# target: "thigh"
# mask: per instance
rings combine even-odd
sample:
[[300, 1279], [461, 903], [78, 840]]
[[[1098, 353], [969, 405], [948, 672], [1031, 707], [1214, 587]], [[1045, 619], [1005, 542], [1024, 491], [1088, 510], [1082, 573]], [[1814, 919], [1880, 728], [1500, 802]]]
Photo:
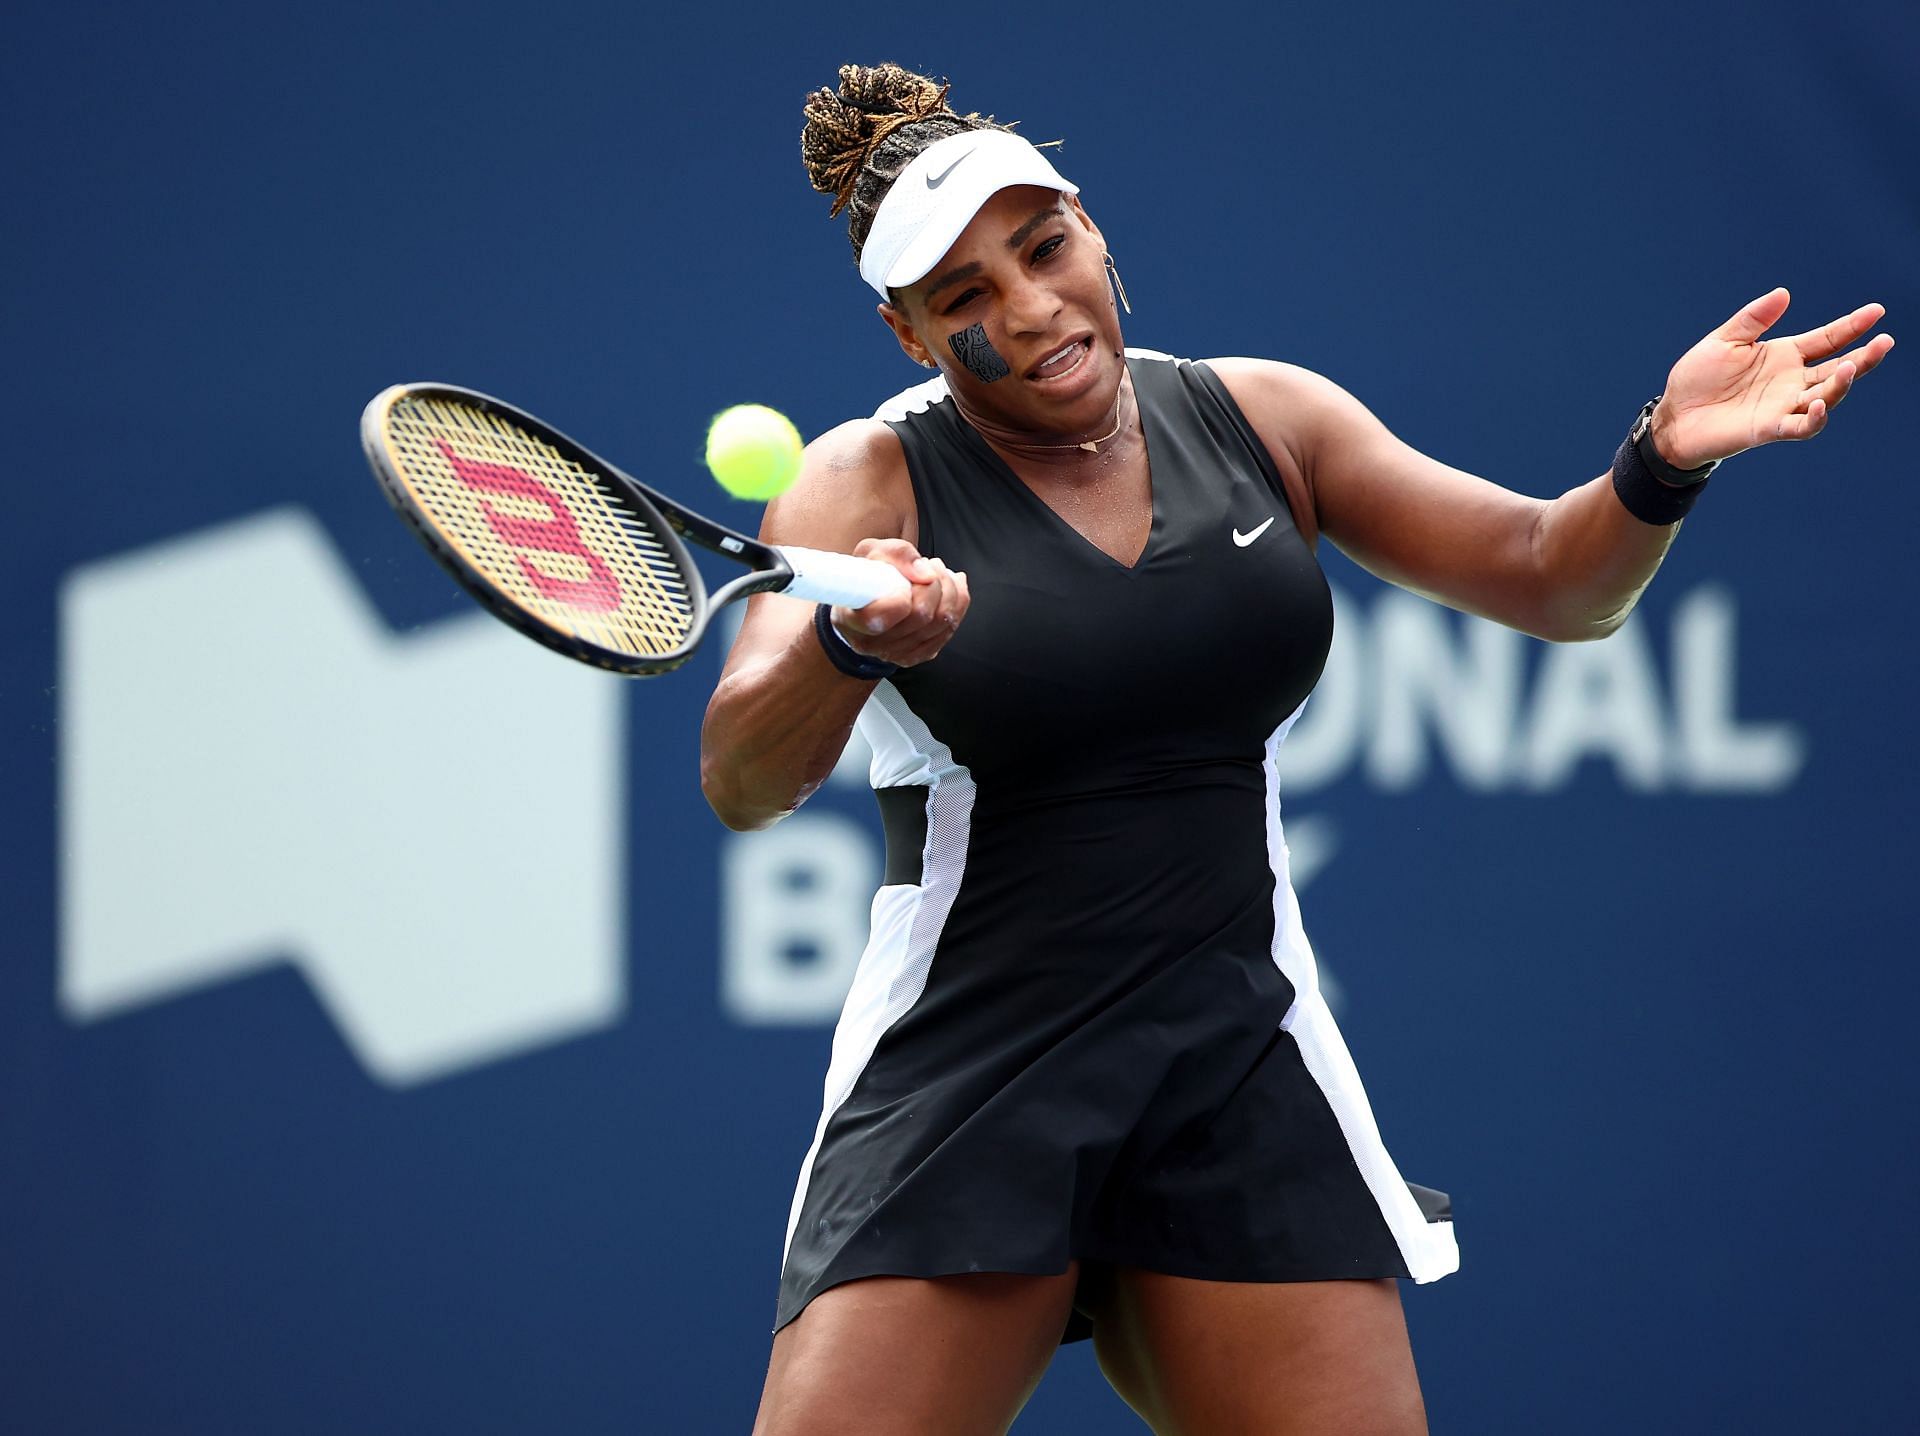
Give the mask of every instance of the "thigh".
[[1319, 1436], [1420, 1436], [1428, 1429], [1396, 1283], [1391, 1280], [1254, 1283], [1199, 1281], [1122, 1268], [1103, 1289], [1095, 1314], [1095, 1346], [1103, 1369], [1119, 1394], [1163, 1436]]
[[981, 1274], [926, 1279], [879, 1277], [850, 1282], [825, 1291], [777, 1335], [754, 1436], [984, 1436], [1005, 1432], [1038, 1382], [1060, 1341], [1074, 1300], [1077, 1269], [1056, 1276]]

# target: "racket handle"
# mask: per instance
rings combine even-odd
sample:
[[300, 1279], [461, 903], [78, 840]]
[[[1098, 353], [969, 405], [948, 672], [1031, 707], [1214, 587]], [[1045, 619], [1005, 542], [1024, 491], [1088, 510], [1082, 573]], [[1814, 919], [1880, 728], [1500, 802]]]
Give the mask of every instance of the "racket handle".
[[908, 580], [893, 566], [874, 560], [801, 547], [777, 546], [777, 551], [793, 571], [793, 578], [781, 592], [791, 597], [855, 608], [861, 607], [876, 599], [911, 587]]

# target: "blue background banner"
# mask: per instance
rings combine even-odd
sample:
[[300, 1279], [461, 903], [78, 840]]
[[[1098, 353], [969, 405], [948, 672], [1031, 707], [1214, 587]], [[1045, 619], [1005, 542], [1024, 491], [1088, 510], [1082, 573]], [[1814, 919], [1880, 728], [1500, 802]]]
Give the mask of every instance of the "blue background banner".
[[[1896, 334], [1920, 315], [1919, 14], [1910, 4], [1681, 6], [1082, 7], [905, 15], [896, 7], [17, 5], [0, 67], [7, 443], [0, 725], [12, 737], [0, 823], [0, 1428], [27, 1433], [745, 1431], [764, 1371], [782, 1232], [880, 853], [855, 756], [802, 813], [763, 836], [725, 833], [697, 792], [697, 732], [720, 646], [667, 679], [635, 685], [564, 663], [476, 613], [387, 510], [355, 446], [359, 408], [389, 382], [440, 378], [509, 397], [649, 480], [751, 528], [697, 465], [705, 418], [730, 402], [775, 404], [812, 436], [914, 382], [797, 157], [801, 99], [845, 62], [890, 59], [954, 79], [953, 99], [1049, 140], [1109, 239], [1135, 305], [1128, 342], [1182, 355], [1270, 355], [1331, 375], [1426, 453], [1541, 497], [1593, 477], [1679, 353], [1755, 294], [1790, 286], [1789, 332], [1879, 299]], [[1729, 462], [1626, 630], [1601, 644], [1551, 649], [1386, 589], [1323, 547], [1341, 607], [1334, 663], [1291, 744], [1287, 804], [1304, 909], [1386, 1137], [1407, 1176], [1455, 1195], [1464, 1269], [1405, 1298], [1436, 1431], [1906, 1430], [1916, 1315], [1911, 803], [1914, 356], [1898, 349], [1817, 440]], [[1132, 1429], [1082, 1346], [1064, 1352], [1016, 1429], [1059, 1434]]]

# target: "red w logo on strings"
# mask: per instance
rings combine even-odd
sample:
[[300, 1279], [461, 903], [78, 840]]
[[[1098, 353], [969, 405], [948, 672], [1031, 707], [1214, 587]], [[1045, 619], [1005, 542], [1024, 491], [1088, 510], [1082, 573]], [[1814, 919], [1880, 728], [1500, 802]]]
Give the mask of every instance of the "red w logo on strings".
[[[602, 559], [586, 544], [566, 503], [530, 474], [508, 465], [464, 458], [443, 441], [434, 442], [459, 479], [476, 492], [486, 521], [495, 534], [514, 549], [569, 556], [587, 565], [587, 579], [567, 579], [547, 573], [521, 553], [514, 555], [525, 577], [542, 596], [574, 607], [604, 612], [619, 608], [622, 596], [618, 580]], [[501, 511], [485, 495], [510, 496], [545, 508], [546, 519], [529, 519]]]

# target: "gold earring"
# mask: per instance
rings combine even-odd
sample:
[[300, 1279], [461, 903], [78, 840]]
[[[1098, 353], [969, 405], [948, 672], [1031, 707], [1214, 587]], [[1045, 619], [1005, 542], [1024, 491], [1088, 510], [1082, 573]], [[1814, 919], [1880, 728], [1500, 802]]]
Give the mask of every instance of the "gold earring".
[[1117, 293], [1120, 305], [1129, 316], [1132, 312], [1124, 286], [1117, 271], [1113, 257], [1110, 253], [1103, 253], [1103, 261], [1113, 286]]

